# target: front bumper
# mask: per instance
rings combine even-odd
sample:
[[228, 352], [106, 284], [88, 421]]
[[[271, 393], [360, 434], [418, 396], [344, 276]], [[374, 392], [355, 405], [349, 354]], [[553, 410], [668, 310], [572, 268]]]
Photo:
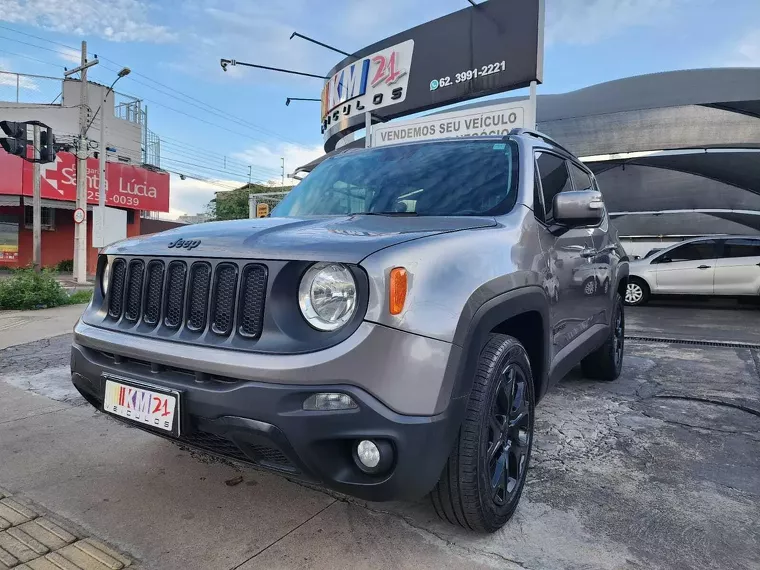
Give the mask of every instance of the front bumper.
[[[422, 496], [434, 486], [446, 461], [464, 413], [465, 399], [454, 400], [440, 413], [429, 415], [407, 415], [398, 413], [372, 394], [344, 378], [328, 383], [311, 383], [307, 377], [300, 383], [278, 383], [216, 376], [187, 368], [189, 358], [182, 367], [158, 363], [167, 358], [157, 350], [152, 359], [140, 359], [123, 354], [130, 351], [119, 345], [93, 347], [85, 329], [78, 324], [71, 357], [72, 380], [77, 389], [93, 405], [102, 409], [106, 373], [180, 392], [182, 413], [180, 442], [295, 477], [313, 481], [335, 490], [367, 500], [413, 499]], [[352, 448], [359, 439], [380, 439], [389, 441], [394, 451], [394, 462], [389, 472], [381, 475], [367, 475], [354, 464]], [[303, 411], [302, 403], [312, 392], [346, 392], [358, 403], [358, 409], [326, 412]], [[366, 368], [356, 367], [356, 376], [372, 375]], [[397, 384], [414, 380], [401, 375], [393, 378]], [[136, 424], [131, 424], [163, 436], [167, 435]], [[389, 361], [389, 373], [399, 372]], [[235, 358], [237, 354], [223, 351], [228, 357]], [[279, 356], [280, 361], [293, 357]]]

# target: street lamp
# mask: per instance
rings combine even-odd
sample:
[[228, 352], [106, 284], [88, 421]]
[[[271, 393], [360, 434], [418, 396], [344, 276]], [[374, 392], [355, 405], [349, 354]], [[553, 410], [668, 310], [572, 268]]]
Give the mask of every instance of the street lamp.
[[[93, 230], [92, 243], [93, 247], [101, 247], [105, 246], [104, 239], [106, 190], [106, 158], [105, 117], [102, 117], [100, 123], [99, 143], [98, 147], [99, 171], [99, 184], [98, 199], [99, 219], [94, 225]], [[115, 79], [106, 91], [101, 103], [90, 122], [88, 129], [103, 106], [107, 101], [108, 96], [112, 92], [115, 85], [120, 79], [129, 75], [131, 71], [128, 67], [124, 67], [118, 73]]]

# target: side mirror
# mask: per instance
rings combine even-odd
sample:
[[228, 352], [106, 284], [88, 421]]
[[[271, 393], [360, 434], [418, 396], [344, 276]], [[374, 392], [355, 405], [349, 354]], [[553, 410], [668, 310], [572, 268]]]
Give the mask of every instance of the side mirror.
[[553, 204], [553, 215], [556, 222], [571, 227], [594, 225], [598, 224], [602, 219], [605, 211], [601, 191], [589, 190], [561, 192], [554, 197]]

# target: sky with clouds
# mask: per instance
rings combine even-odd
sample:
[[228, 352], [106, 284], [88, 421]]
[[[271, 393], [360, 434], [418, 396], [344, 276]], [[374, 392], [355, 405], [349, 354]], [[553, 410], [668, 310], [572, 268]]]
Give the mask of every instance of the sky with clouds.
[[[171, 215], [202, 212], [215, 191], [238, 186], [248, 179], [248, 165], [254, 180], [279, 184], [283, 156], [287, 173], [322, 153], [318, 104], [308, 102], [285, 104], [286, 97], [319, 97], [321, 81], [238, 67], [222, 72], [220, 57], [324, 74], [342, 56], [290, 36], [294, 30], [351, 52], [394, 33], [467, 6], [466, 0], [335, 0], [328, 2], [309, 0], [0, 0], [0, 70], [59, 77], [65, 67], [79, 62], [78, 45], [85, 38], [91, 54], [98, 54], [103, 63], [92, 69], [90, 79], [110, 84], [120, 66], [129, 66], [134, 73], [120, 81], [118, 91], [143, 99], [149, 110], [149, 127], [162, 138], [162, 167], [189, 175], [185, 180], [172, 176]], [[538, 93], [563, 92], [626, 76], [685, 68], [727, 66], [760, 66], [760, 0], [546, 0], [545, 80]], [[29, 81], [22, 87], [27, 101], [44, 102], [55, 84]], [[14, 87], [0, 73], [0, 100]], [[192, 179], [193, 174], [210, 182]]]

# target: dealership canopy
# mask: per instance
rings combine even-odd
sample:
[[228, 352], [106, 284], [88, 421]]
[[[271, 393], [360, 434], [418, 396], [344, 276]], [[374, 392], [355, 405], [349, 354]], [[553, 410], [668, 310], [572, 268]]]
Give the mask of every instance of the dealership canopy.
[[[539, 95], [537, 103], [537, 129], [551, 136], [585, 161], [596, 173], [606, 201], [621, 235], [634, 236], [676, 235], [681, 236], [723, 233], [760, 233], [760, 68], [715, 68], [658, 73], [616, 80], [561, 94]], [[460, 113], [476, 112], [487, 113], [488, 109], [519, 102], [521, 98], [508, 97], [461, 105], [455, 109]], [[298, 169], [308, 172], [333, 153], [328, 154]], [[364, 140], [356, 140], [333, 152], [364, 146]], [[438, 112], [424, 118], [433, 121]]]

